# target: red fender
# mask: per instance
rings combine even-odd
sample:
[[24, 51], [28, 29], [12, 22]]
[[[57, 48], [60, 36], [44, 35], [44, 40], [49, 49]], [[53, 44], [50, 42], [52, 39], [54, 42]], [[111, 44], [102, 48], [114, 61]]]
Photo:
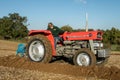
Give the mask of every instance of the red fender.
[[47, 30], [30, 30], [28, 35], [31, 36], [32, 36], [36, 35], [41, 34], [47, 37], [48, 39], [51, 43], [52, 47], [52, 52], [53, 50], [52, 55], [55, 56], [56, 56], [56, 53], [54, 45], [54, 37], [53, 37], [51, 32]]

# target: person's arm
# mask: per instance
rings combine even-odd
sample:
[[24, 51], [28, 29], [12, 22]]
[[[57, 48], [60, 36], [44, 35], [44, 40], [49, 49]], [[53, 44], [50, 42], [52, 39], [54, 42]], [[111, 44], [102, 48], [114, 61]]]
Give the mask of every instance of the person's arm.
[[56, 28], [59, 33], [60, 34], [62, 34], [66, 31], [61, 30], [60, 28], [56, 27]]

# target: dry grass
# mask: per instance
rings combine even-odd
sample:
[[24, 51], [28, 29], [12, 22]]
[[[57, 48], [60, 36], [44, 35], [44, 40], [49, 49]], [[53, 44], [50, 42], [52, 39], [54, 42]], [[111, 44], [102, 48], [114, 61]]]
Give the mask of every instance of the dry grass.
[[4, 40], [0, 40], [0, 56], [14, 55], [15, 55], [17, 49], [17, 45], [20, 44], [18, 42], [8, 41]]
[[90, 78], [88, 79], [84, 77], [77, 77], [66, 75], [58, 74], [43, 72], [45, 73], [42, 72], [30, 70], [17, 69], [13, 68], [9, 68], [1, 66], [0, 67], [0, 79], [3, 80], [97, 80], [94, 78]]
[[12, 50], [16, 50], [17, 49], [17, 45], [20, 44], [18, 42], [8, 41], [4, 40], [0, 40], [0, 49]]

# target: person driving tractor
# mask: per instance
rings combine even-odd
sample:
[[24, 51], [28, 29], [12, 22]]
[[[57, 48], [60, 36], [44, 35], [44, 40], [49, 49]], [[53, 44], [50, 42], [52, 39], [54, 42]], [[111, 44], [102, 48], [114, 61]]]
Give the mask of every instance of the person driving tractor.
[[48, 22], [48, 26], [47, 30], [51, 31], [52, 34], [54, 38], [55, 49], [56, 47], [57, 42], [61, 40], [61, 37], [60, 39], [59, 34], [63, 34], [65, 32], [59, 28], [58, 27], [53, 25], [54, 24], [50, 22], [49, 24]]

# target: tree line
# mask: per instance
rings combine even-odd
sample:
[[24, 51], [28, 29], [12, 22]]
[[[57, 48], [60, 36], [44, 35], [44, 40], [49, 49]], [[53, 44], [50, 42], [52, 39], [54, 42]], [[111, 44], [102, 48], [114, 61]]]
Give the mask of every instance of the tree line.
[[27, 36], [28, 32], [27, 26], [26, 22], [27, 24], [27, 17], [23, 17], [21, 16], [17, 13], [12, 13], [11, 15], [11, 13], [7, 16], [3, 16], [5, 17], [0, 18], [0, 38], [7, 39], [19, 39], [24, 37]]
[[113, 27], [109, 30], [110, 29], [104, 30], [103, 29], [104, 34], [103, 35], [103, 39], [104, 43], [116, 44], [120, 44], [120, 30], [114, 27]]
[[[28, 34], [27, 21], [27, 17], [21, 16], [20, 17], [19, 13], [12, 13], [8, 14], [8, 16], [5, 16], [1, 18], [0, 19], [0, 38], [7, 39], [21, 39], [27, 36]], [[102, 30], [100, 31], [103, 31], [104, 35], [103, 33], [103, 41], [104, 43], [115, 44], [120, 44], [120, 30], [114, 27], [110, 28], [112, 29]], [[86, 30], [84, 29], [72, 29], [74, 28], [68, 25], [64, 25], [66, 26], [62, 26], [61, 29], [69, 32], [84, 31]], [[93, 31], [95, 29], [89, 29], [89, 31]]]

